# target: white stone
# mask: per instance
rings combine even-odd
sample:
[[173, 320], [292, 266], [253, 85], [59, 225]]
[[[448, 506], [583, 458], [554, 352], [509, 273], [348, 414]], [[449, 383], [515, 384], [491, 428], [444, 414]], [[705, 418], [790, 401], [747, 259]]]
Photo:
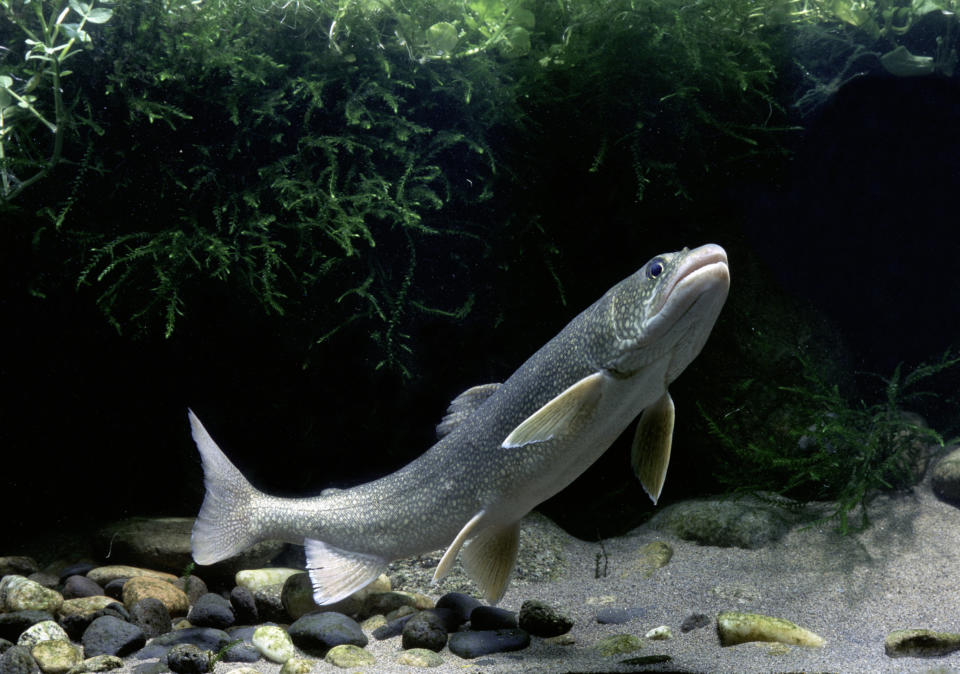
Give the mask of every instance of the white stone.
[[257, 591], [273, 585], [281, 585], [291, 576], [303, 572], [302, 570], [276, 567], [278, 568], [268, 568], [244, 570], [237, 572], [235, 578], [236, 584], [249, 590], [254, 593]]
[[296, 652], [292, 641], [286, 631], [277, 626], [265, 625], [256, 629], [252, 638], [253, 645], [264, 657], [273, 662], [283, 664], [294, 656]]
[[645, 638], [652, 640], [669, 640], [674, 638], [674, 634], [670, 628], [664, 624], [649, 631], [645, 634]]
[[57, 622], [49, 620], [36, 623], [22, 632], [16, 644], [31, 648], [42, 641], [53, 640], [59, 640], [69, 642], [70, 638], [64, 629]]

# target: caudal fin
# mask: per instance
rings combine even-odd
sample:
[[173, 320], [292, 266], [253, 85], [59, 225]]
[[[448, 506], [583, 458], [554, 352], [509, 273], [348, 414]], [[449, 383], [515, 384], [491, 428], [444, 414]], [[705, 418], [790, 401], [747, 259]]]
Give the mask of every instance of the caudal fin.
[[201, 456], [206, 492], [202, 506], [194, 525], [191, 540], [193, 557], [197, 564], [208, 565], [232, 557], [260, 540], [251, 513], [251, 503], [261, 495], [244, 477], [222, 452], [193, 412], [188, 410], [193, 437]]

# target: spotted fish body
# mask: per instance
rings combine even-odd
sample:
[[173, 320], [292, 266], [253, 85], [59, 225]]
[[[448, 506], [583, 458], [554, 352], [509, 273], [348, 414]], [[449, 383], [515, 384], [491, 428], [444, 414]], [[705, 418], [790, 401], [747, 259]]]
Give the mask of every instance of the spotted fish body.
[[443, 578], [459, 554], [467, 571], [480, 585], [488, 602], [497, 602], [506, 590], [516, 559], [520, 519], [534, 507], [564, 488], [591, 465], [642, 411], [633, 445], [633, 467], [654, 503], [660, 495], [670, 453], [674, 411], [667, 387], [701, 351], [725, 300], [729, 286], [727, 259], [723, 248], [710, 244], [655, 257], [575, 318], [503, 383], [469, 388], [453, 401], [438, 429], [439, 441], [407, 466], [383, 478], [348, 489], [328, 489], [316, 497], [295, 499], [274, 497], [255, 490], [222, 453], [192, 411], [189, 417], [203, 464], [207, 492], [192, 535], [193, 556], [198, 564], [210, 564], [234, 555], [260, 540], [275, 539], [304, 544], [316, 603], [326, 604], [341, 600], [377, 577], [391, 560], [447, 547], [434, 578]]

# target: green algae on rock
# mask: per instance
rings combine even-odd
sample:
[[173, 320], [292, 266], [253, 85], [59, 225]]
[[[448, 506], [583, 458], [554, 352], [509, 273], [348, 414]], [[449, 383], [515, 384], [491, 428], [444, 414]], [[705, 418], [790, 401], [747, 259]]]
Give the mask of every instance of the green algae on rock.
[[717, 616], [717, 629], [721, 645], [725, 647], [753, 641], [776, 642], [787, 644], [812, 647], [822, 647], [825, 642], [823, 638], [816, 634], [787, 620], [754, 613], [724, 612]]
[[602, 656], [607, 657], [632, 652], [641, 649], [643, 645], [639, 637], [631, 634], [617, 634], [603, 639], [597, 642], [594, 646]]

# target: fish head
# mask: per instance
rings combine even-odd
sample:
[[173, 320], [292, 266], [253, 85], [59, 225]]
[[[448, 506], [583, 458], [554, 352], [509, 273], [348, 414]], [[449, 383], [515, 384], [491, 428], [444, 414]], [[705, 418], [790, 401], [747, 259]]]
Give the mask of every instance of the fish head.
[[666, 383], [672, 382], [700, 352], [710, 333], [728, 294], [730, 279], [726, 252], [719, 245], [707, 244], [691, 250], [687, 249], [654, 257], [636, 272], [615, 286], [608, 292], [603, 309], [607, 313], [613, 339], [608, 340], [601, 359], [601, 366], [615, 376], [629, 376], [667, 358]]

